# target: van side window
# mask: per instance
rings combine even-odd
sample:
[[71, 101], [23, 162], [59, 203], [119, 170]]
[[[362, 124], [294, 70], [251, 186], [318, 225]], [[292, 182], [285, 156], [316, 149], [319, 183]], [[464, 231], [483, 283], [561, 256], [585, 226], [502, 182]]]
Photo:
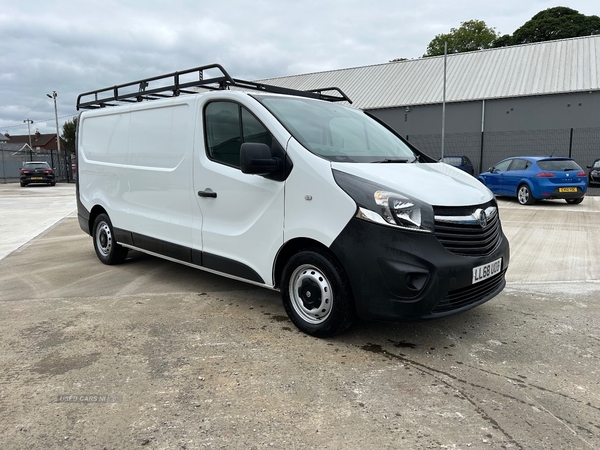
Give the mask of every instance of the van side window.
[[205, 129], [208, 154], [211, 159], [235, 167], [240, 168], [240, 152], [241, 144], [245, 142], [262, 143], [272, 146], [273, 140], [271, 133], [261, 124], [255, 116], [242, 106], [232, 102], [210, 102], [205, 109]]
[[246, 108], [242, 107], [243, 142], [256, 143], [263, 143], [271, 147], [272, 145], [272, 138], [270, 133]]
[[220, 162], [237, 167], [239, 167], [239, 157], [242, 140], [241, 133], [239, 107], [237, 104], [229, 102], [212, 102], [207, 105], [205, 111], [205, 123], [208, 155], [213, 159]]

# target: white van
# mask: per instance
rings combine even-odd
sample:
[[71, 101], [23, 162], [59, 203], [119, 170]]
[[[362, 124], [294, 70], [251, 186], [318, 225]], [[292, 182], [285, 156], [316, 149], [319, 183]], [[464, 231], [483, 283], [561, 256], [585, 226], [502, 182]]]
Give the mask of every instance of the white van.
[[[294, 324], [307, 334], [323, 337], [343, 331], [357, 318], [394, 320], [441, 317], [480, 305], [497, 295], [505, 287], [505, 273], [509, 264], [509, 243], [502, 232], [496, 200], [487, 188], [467, 173], [426, 156], [385, 125], [361, 111], [339, 104], [350, 100], [338, 89], [295, 91], [231, 78], [221, 66], [211, 65], [81, 94], [76, 107], [86, 110], [79, 115], [77, 141], [77, 197], [79, 226], [92, 237], [98, 258], [105, 264], [121, 263], [132, 249], [282, 292], [284, 308]], [[149, 85], [159, 79], [164, 85], [154, 89]], [[181, 79], [192, 74], [196, 79], [185, 83]]]

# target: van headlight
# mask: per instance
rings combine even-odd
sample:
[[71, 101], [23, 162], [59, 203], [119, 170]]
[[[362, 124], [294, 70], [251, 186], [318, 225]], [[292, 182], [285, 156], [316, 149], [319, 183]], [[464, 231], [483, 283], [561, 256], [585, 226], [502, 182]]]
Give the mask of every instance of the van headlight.
[[333, 170], [334, 177], [337, 183], [358, 205], [356, 217], [384, 225], [401, 228], [413, 231], [430, 232], [434, 231], [434, 219], [433, 208], [427, 204], [400, 193], [391, 191], [383, 186], [347, 173]]
[[411, 227], [420, 227], [421, 223], [421, 209], [417, 206], [408, 198], [399, 194], [391, 192], [378, 190], [374, 194], [375, 203], [381, 208], [381, 215], [389, 224]]

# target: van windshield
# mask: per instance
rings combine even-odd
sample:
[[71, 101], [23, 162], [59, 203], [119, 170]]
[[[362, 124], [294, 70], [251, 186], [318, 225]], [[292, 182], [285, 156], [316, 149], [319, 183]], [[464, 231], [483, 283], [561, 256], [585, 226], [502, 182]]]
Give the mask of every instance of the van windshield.
[[286, 128], [299, 142], [311, 152], [331, 161], [340, 162], [415, 162], [417, 156], [402, 140], [376, 121], [359, 110], [323, 101], [309, 99], [255, 95], [254, 97], [264, 105]]

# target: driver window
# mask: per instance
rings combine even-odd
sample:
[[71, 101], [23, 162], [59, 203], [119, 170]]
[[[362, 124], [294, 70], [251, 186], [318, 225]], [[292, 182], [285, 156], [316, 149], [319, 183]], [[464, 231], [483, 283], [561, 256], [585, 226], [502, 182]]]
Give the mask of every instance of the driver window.
[[240, 122], [239, 107], [237, 104], [229, 102], [212, 102], [205, 107], [205, 130], [208, 154], [211, 159], [236, 167], [240, 166], [239, 162], [240, 148], [242, 143]]
[[205, 124], [206, 146], [209, 157], [213, 160], [238, 168], [240, 167], [240, 152], [241, 144], [245, 142], [258, 143], [263, 143], [272, 148], [273, 138], [271, 134], [249, 110], [233, 102], [217, 101], [208, 104], [205, 109]]

